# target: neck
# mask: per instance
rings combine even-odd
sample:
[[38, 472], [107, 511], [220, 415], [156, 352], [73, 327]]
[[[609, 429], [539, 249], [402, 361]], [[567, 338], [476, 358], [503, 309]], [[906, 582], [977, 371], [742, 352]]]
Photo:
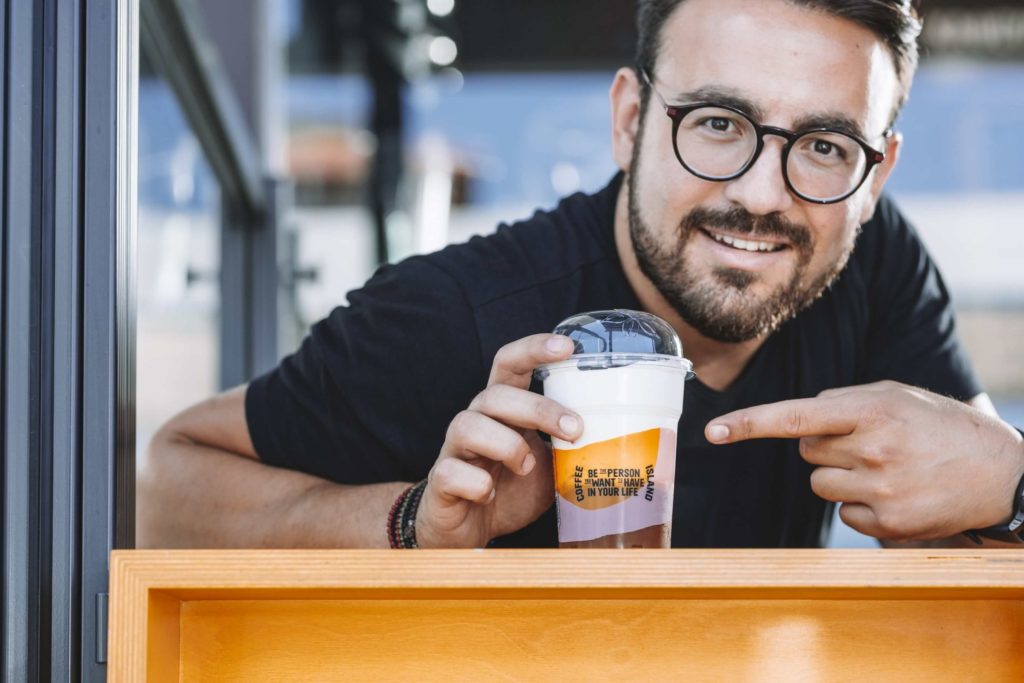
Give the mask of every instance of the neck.
[[719, 342], [703, 335], [686, 322], [640, 269], [629, 233], [628, 200], [628, 178], [623, 181], [617, 200], [614, 225], [616, 247], [624, 272], [644, 311], [659, 316], [672, 326], [682, 341], [685, 354], [694, 364], [694, 370], [702, 383], [712, 389], [720, 391], [729, 387], [737, 378], [750, 359], [765, 341], [765, 337], [738, 343]]

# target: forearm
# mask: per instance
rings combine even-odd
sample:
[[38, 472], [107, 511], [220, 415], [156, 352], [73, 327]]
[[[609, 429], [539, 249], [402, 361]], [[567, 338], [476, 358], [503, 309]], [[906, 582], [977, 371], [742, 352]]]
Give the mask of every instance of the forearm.
[[267, 466], [254, 459], [197, 444], [179, 436], [158, 435], [153, 441], [138, 478], [137, 515], [137, 547], [302, 548], [387, 547], [386, 519], [392, 503], [408, 484], [398, 482], [361, 486], [343, 486], [303, 473]]

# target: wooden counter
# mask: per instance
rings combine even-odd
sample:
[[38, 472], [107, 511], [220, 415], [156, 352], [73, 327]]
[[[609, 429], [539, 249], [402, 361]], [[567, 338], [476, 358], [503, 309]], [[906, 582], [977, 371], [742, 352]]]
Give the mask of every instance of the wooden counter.
[[110, 681], [494, 681], [560, 680], [569, 681], [1024, 681], [1024, 550], [937, 550], [386, 551], [119, 551], [112, 554], [108, 665]]

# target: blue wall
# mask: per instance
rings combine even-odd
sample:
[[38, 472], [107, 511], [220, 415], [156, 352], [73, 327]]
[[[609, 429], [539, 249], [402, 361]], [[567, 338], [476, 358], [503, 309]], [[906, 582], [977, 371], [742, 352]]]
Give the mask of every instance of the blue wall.
[[[615, 170], [611, 160], [607, 93], [612, 73], [478, 74], [467, 76], [460, 90], [456, 79], [439, 77], [410, 88], [407, 100], [410, 144], [429, 131], [446, 137], [478, 178], [472, 188], [472, 201], [481, 206], [509, 204], [552, 205], [561, 195], [552, 182], [552, 171], [558, 164], [574, 170], [583, 189], [599, 189]], [[925, 63], [917, 76], [910, 100], [897, 126], [907, 138], [903, 155], [889, 186], [895, 192], [1024, 191], [1024, 65]], [[140, 117], [160, 124], [147, 126], [140, 140], [140, 154], [154, 162], [139, 184], [141, 200], [153, 204], [174, 203], [169, 173], [161, 174], [160, 167], [169, 170], [171, 156], [188, 136], [185, 122], [163, 83], [145, 80], [140, 87]], [[357, 76], [323, 77], [291, 77], [286, 88], [292, 123], [340, 123], [362, 126], [371, 96], [363, 80]], [[210, 178], [199, 177], [189, 203], [203, 204], [209, 201]], [[195, 172], [203, 177], [210, 171], [199, 161]]]

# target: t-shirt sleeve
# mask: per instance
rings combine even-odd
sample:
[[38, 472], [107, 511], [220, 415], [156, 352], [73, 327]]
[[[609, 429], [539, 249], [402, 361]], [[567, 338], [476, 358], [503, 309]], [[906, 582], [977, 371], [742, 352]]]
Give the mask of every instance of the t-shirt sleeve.
[[423, 478], [435, 460], [451, 420], [483, 386], [485, 378], [472, 310], [459, 284], [449, 274], [424, 257], [414, 257], [394, 266], [384, 266], [362, 289], [349, 293], [349, 306], [337, 307], [327, 318], [315, 324], [297, 352], [285, 358], [277, 368], [253, 381], [248, 387], [245, 404], [247, 422], [257, 455], [265, 464], [297, 470], [342, 483], [360, 484]]
[[983, 391], [957, 333], [951, 299], [940, 274], [914, 229], [890, 201], [883, 198], [872, 221], [865, 226], [864, 252], [858, 254], [867, 272], [870, 304], [869, 325], [866, 353], [867, 382], [890, 379], [962, 400], [972, 398]]

